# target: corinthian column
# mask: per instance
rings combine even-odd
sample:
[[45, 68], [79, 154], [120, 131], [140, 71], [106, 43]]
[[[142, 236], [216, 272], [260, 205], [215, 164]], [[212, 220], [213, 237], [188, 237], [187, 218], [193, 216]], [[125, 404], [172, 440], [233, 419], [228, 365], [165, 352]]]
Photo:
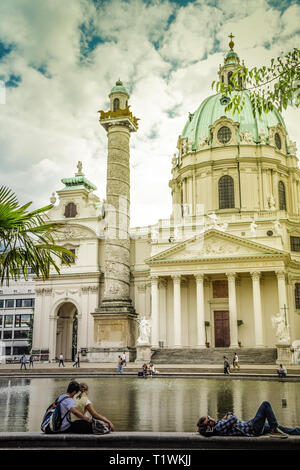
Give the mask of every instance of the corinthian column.
[[205, 321], [204, 298], [204, 274], [195, 274], [196, 281], [197, 315], [196, 319], [197, 341], [197, 348], [205, 348]]
[[159, 306], [158, 283], [158, 276], [152, 276], [151, 279], [151, 305], [152, 335], [152, 347], [158, 347], [159, 331], [158, 332], [159, 326]]
[[182, 342], [181, 319], [181, 276], [179, 275], [174, 275], [173, 277], [172, 275], [173, 283], [173, 299], [174, 321], [174, 347], [177, 348], [181, 348], [182, 346]]
[[260, 280], [261, 272], [251, 272], [253, 292], [253, 303], [254, 323], [255, 343], [256, 347], [264, 347], [263, 340], [263, 327], [262, 314], [261, 299]]
[[237, 315], [236, 292], [236, 287], [235, 283], [236, 273], [226, 273], [228, 280], [229, 307], [230, 334], [230, 347], [235, 348], [238, 346], [238, 340], [237, 319]]

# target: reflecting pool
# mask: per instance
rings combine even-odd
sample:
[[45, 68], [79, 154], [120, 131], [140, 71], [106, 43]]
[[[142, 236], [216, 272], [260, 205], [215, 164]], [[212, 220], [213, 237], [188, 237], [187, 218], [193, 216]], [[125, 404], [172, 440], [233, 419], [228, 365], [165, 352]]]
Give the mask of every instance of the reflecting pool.
[[[159, 431], [192, 432], [196, 430], [196, 424], [199, 417], [206, 414], [219, 419], [228, 411], [232, 411], [241, 419], [249, 419], [253, 417], [262, 400], [270, 401], [280, 424], [291, 426], [300, 426], [300, 383], [279, 381], [233, 380], [193, 378], [112, 378], [81, 378], [77, 381], [87, 383], [89, 387], [89, 396], [96, 410], [111, 420], [118, 431]], [[58, 378], [42, 378], [36, 379], [17, 378], [15, 379], [0, 379], [0, 432], [21, 431], [39, 432], [41, 420], [48, 405], [58, 396], [66, 391], [69, 380]], [[287, 405], [282, 407], [282, 398], [286, 399]]]

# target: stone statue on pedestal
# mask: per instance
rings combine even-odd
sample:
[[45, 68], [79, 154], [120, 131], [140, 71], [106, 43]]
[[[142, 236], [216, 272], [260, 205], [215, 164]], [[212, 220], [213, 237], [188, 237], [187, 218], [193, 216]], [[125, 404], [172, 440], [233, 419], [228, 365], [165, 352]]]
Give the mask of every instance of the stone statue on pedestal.
[[146, 317], [141, 317], [143, 318], [138, 322], [139, 324], [139, 336], [137, 340], [137, 344], [141, 345], [144, 344], [150, 344], [151, 325], [151, 321], [145, 318]]
[[283, 315], [281, 315], [279, 311], [276, 315], [271, 318], [273, 328], [277, 328], [275, 333], [279, 344], [289, 344], [290, 342], [290, 338], [288, 325]]

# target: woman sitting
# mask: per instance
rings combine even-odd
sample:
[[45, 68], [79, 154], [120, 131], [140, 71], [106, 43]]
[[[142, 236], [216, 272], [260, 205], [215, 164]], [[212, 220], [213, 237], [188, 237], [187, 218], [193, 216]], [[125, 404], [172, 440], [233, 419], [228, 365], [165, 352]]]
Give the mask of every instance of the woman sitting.
[[[96, 412], [96, 411], [93, 407], [92, 403], [88, 397], [88, 385], [85, 383], [81, 383], [79, 386], [79, 394], [74, 397], [75, 406], [84, 416], [91, 417], [102, 421], [106, 423], [110, 426], [112, 432], [115, 430], [114, 426], [110, 420]], [[76, 433], [93, 433], [91, 422], [86, 425], [81, 419], [79, 423], [79, 418], [72, 414], [71, 416], [72, 422], [72, 431]], [[78, 426], [76, 425], [78, 421]], [[83, 427], [87, 429], [83, 429]]]

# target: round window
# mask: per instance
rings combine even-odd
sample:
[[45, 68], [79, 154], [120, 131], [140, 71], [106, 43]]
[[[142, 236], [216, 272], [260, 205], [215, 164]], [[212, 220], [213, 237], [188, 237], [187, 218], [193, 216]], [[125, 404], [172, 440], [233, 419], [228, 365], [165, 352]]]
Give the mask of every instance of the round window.
[[231, 130], [226, 126], [223, 126], [218, 130], [217, 137], [219, 141], [220, 142], [224, 144], [229, 142], [231, 138], [232, 132], [231, 134]]
[[275, 133], [275, 143], [276, 147], [280, 150], [282, 146], [281, 141], [280, 135], [277, 133]]

